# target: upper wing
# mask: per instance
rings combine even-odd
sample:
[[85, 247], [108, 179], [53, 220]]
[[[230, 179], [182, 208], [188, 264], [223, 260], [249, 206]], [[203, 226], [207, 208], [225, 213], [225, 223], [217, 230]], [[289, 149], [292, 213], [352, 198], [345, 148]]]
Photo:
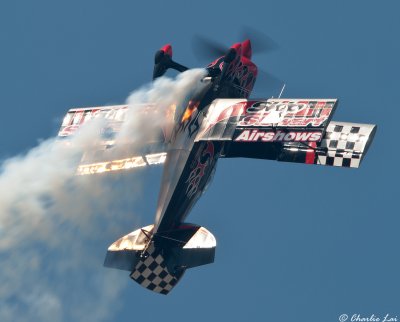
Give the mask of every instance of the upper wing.
[[336, 108], [337, 99], [274, 99], [250, 101], [239, 99], [232, 100], [222, 99], [213, 102], [208, 111], [207, 116], [197, 137], [196, 141], [210, 140], [223, 142], [225, 147], [223, 157], [243, 157], [267, 159], [281, 161], [349, 167], [358, 167], [367, 151], [376, 131], [376, 125], [336, 122], [331, 122], [331, 118]]
[[[162, 115], [157, 115], [161, 112], [153, 106], [143, 106], [135, 108], [134, 114], [129, 110], [130, 117], [135, 117], [139, 123], [144, 124], [137, 128], [142, 130], [136, 135], [128, 135], [120, 140], [116, 139], [124, 124], [127, 121], [128, 105], [117, 105], [115, 106], [94, 107], [86, 108], [74, 108], [69, 110], [63, 120], [58, 136], [66, 139], [75, 134], [80, 127], [94, 119], [101, 119], [101, 124], [98, 135], [89, 146], [85, 146], [80, 165], [77, 170], [77, 174], [81, 175], [123, 170], [150, 165], [164, 163], [166, 156], [166, 142], [169, 135], [169, 128], [166, 120], [167, 114], [161, 111]], [[156, 120], [164, 120], [161, 122], [153, 122]]]

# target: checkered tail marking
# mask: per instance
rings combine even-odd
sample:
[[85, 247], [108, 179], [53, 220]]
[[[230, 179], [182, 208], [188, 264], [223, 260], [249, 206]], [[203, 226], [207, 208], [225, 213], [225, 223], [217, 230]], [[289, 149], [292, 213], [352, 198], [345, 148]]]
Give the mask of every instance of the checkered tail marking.
[[130, 277], [142, 286], [152, 291], [166, 295], [171, 291], [174, 286], [178, 283], [184, 272], [184, 269], [177, 272], [171, 273], [168, 269], [165, 263], [164, 258], [159, 250], [155, 248], [152, 243], [147, 251], [148, 256], [139, 261], [135, 268], [130, 275]]

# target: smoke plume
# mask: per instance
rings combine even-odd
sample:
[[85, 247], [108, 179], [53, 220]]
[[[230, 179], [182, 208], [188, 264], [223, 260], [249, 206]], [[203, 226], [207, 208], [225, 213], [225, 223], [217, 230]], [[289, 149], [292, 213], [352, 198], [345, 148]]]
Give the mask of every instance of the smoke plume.
[[[0, 321], [103, 321], [111, 318], [118, 306], [118, 300], [125, 287], [135, 287], [128, 278], [128, 273], [104, 268], [102, 266], [107, 247], [116, 239], [127, 232], [125, 227], [135, 227], [140, 222], [131, 212], [136, 196], [140, 195], [141, 181], [139, 177], [132, 181], [132, 173], [127, 176], [122, 173], [110, 175], [75, 176], [75, 171], [85, 147], [99, 139], [101, 121], [93, 121], [82, 127], [67, 143], [56, 138], [47, 139], [24, 155], [17, 156], [2, 162], [0, 170]], [[127, 102], [131, 106], [119, 137], [141, 137], [147, 130], [146, 124], [135, 118], [135, 106], [151, 103], [158, 109], [163, 109], [173, 103], [178, 104], [185, 100], [204, 74], [204, 70], [190, 70], [173, 79], [163, 78], [134, 92], [128, 97]], [[161, 125], [164, 119], [155, 119], [151, 121]]]

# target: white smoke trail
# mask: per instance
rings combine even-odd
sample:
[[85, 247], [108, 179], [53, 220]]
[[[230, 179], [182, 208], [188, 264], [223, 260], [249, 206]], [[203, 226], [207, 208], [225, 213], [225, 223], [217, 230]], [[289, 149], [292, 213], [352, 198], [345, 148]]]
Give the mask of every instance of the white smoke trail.
[[[165, 119], [160, 119], [152, 118], [149, 120], [147, 115], [145, 120], [137, 117], [136, 109], [141, 104], [153, 103], [155, 108], [163, 112], [172, 105], [176, 105], [180, 102], [184, 101], [191, 94], [201, 88], [199, 80], [205, 76], [205, 70], [201, 69], [193, 69], [181, 74], [174, 80], [163, 77], [156, 80], [154, 84], [145, 87], [141, 90], [132, 92], [126, 101], [131, 107], [128, 112], [128, 116], [117, 140], [127, 140], [127, 138], [138, 136], [136, 129], [140, 126], [143, 137], [151, 135], [146, 131], [151, 128], [170, 124], [165, 124]], [[152, 123], [152, 127], [148, 127], [149, 123]], [[177, 91], [176, 88], [185, 89]], [[144, 122], [146, 125], [142, 126]]]
[[[111, 242], [127, 232], [125, 227], [137, 225], [131, 211], [135, 195], [140, 193], [140, 180], [132, 180], [132, 175], [127, 178], [124, 174], [110, 177], [98, 176], [75, 177], [74, 173], [85, 146], [98, 139], [100, 123], [92, 122], [82, 128], [71, 140], [70, 147], [54, 138], [44, 141], [24, 155], [8, 159], [2, 163], [0, 173], [0, 321], [104, 321], [114, 314], [118, 303], [118, 299], [125, 286], [132, 286], [125, 273], [101, 267], [106, 249]], [[174, 80], [163, 78], [148, 86], [132, 93], [127, 100], [129, 104], [155, 103], [158, 108], [164, 108], [173, 102], [180, 103], [204, 74], [202, 70], [191, 70], [180, 75]], [[147, 125], [135, 120], [134, 107], [122, 128], [121, 136], [128, 135], [133, 136], [144, 132]]]

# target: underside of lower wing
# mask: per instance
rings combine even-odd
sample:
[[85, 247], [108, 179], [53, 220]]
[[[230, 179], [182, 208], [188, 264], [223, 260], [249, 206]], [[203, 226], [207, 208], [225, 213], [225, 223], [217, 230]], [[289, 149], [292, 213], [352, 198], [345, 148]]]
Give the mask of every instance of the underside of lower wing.
[[277, 143], [251, 142], [238, 142], [232, 141], [227, 143], [223, 157], [240, 157], [255, 158], [299, 163], [358, 168], [366, 153], [373, 139], [376, 130], [376, 126], [367, 124], [347, 123], [341, 122], [330, 122], [324, 136], [320, 142], [281, 142]]
[[80, 164], [77, 169], [76, 174], [79, 175], [87, 175], [96, 174], [126, 170], [144, 167], [152, 165], [159, 165], [164, 163], [166, 159], [167, 153], [165, 152], [161, 152], [157, 153], [153, 153], [138, 155], [131, 154], [124, 157], [115, 159], [115, 157], [109, 158], [105, 154], [100, 160], [96, 161], [89, 158], [86, 153], [83, 157]]
[[[98, 133], [93, 134], [93, 140], [80, 149], [82, 153], [81, 162], [77, 169], [76, 175], [86, 175], [128, 170], [153, 165], [164, 164], [166, 157], [166, 141], [170, 134], [170, 114], [168, 109], [163, 111], [153, 106], [138, 106], [132, 107], [125, 105], [109, 106], [87, 108], [74, 108], [69, 110], [65, 116], [58, 135], [61, 139], [66, 141], [66, 148], [75, 142], [71, 139], [83, 127], [92, 122], [97, 122], [95, 129]], [[126, 131], [127, 127], [132, 128], [132, 119], [136, 119], [134, 124], [144, 124], [131, 131], [133, 135], [119, 135], [122, 131]]]
[[210, 109], [201, 131], [196, 140], [201, 141], [218, 141], [224, 143], [224, 151], [221, 157], [240, 157], [266, 159], [279, 161], [358, 168], [368, 150], [376, 131], [376, 125], [339, 122], [331, 121], [332, 116], [336, 108], [337, 99], [271, 99], [262, 101], [222, 100], [215, 101]]

